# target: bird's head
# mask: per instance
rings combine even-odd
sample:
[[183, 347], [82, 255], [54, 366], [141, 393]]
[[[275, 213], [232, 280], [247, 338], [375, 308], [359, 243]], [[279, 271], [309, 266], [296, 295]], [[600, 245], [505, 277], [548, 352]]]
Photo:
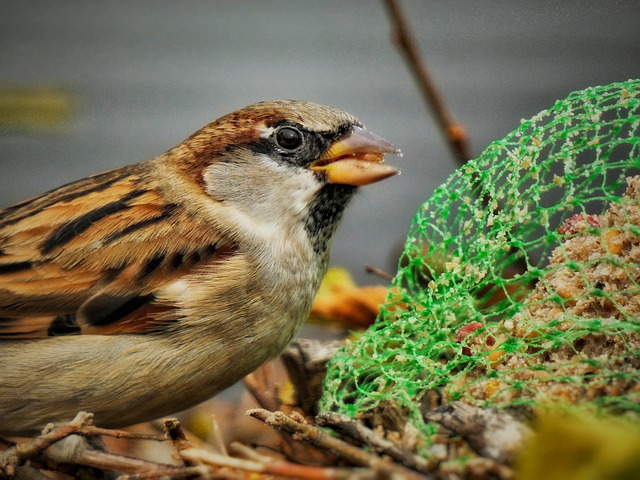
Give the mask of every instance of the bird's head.
[[311, 237], [330, 238], [346, 204], [358, 187], [370, 184], [397, 174], [398, 169], [383, 163], [385, 153], [400, 154], [399, 150], [387, 141], [365, 129], [354, 116], [335, 108], [302, 101], [287, 100], [257, 103], [220, 118], [194, 134], [182, 145], [189, 150], [190, 161], [182, 162], [184, 168], [210, 197], [245, 214], [257, 226], [261, 224], [284, 227], [302, 222]]

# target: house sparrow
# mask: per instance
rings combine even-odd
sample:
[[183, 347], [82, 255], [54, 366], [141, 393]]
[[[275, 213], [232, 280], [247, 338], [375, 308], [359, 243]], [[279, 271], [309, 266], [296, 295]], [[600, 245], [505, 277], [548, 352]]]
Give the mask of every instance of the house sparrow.
[[0, 434], [31, 435], [48, 422], [68, 421], [80, 410], [94, 412], [97, 425], [114, 428], [154, 419], [192, 406], [223, 390], [284, 349], [307, 316], [327, 266], [335, 228], [356, 188], [395, 175], [398, 170], [381, 162], [386, 153], [400, 153], [394, 146], [365, 129], [355, 117], [337, 109], [302, 101], [275, 101], [255, 104], [218, 119], [156, 159], [88, 177], [0, 211]]

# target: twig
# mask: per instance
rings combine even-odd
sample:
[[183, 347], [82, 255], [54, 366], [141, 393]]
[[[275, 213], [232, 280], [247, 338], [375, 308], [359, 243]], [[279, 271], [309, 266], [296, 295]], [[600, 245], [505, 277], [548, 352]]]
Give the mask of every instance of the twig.
[[135, 480], [156, 479], [161, 478], [166, 479], [199, 478], [210, 478], [212, 473], [210, 466], [197, 466], [195, 467], [189, 467], [179, 468], [174, 467], [164, 470], [159, 469], [153, 472], [142, 473], [122, 475], [117, 478], [117, 480]]
[[373, 274], [385, 280], [389, 281], [393, 280], [394, 276], [387, 272], [377, 267], [367, 264], [365, 264], [365, 272], [368, 273]]
[[[152, 462], [110, 453], [89, 448], [87, 442], [83, 437], [93, 435], [107, 435], [125, 438], [139, 438], [140, 435], [117, 430], [111, 431], [94, 427], [91, 424], [93, 417], [91, 413], [79, 412], [71, 422], [56, 428], [48, 427], [48, 431], [28, 442], [23, 444], [18, 444], [0, 454], [0, 474], [5, 473], [11, 476], [15, 472], [15, 468], [25, 461], [40, 455], [47, 463], [81, 465], [104, 470], [134, 474], [134, 478], [141, 478], [167, 476], [174, 478], [182, 478], [198, 474], [202, 475], [210, 473], [210, 467], [187, 468]], [[141, 436], [145, 439], [159, 440], [154, 436]]]
[[[182, 478], [196, 474], [211, 473], [209, 467], [195, 466], [177, 466], [134, 458], [89, 448], [85, 438], [76, 436], [68, 438], [49, 447], [46, 451], [42, 452], [43, 457], [49, 462], [56, 464], [82, 465], [88, 467], [134, 475], [141, 478], [167, 476], [171, 478]], [[77, 442], [72, 442], [75, 438]]]
[[185, 432], [183, 430], [179, 420], [176, 418], [168, 418], [163, 420], [165, 431], [166, 437], [170, 440], [178, 451], [191, 447], [188, 442]]
[[402, 466], [385, 461], [379, 457], [349, 444], [344, 441], [329, 435], [325, 432], [314, 426], [300, 422], [279, 411], [273, 413], [263, 409], [248, 410], [247, 414], [277, 429], [282, 430], [294, 435], [296, 439], [310, 443], [323, 450], [328, 451], [357, 466], [365, 466], [381, 472], [400, 475], [406, 479], [423, 479], [424, 477]]
[[[270, 384], [270, 370], [265, 370], [270, 364], [266, 362], [260, 369], [244, 378], [244, 382], [247, 389], [261, 407], [267, 410], [279, 410], [282, 406], [277, 390], [274, 386]], [[296, 442], [286, 431], [278, 431], [279, 435], [282, 440], [282, 454], [288, 457], [297, 457], [300, 449], [300, 443]], [[260, 377], [256, 374], [261, 373]]]
[[200, 461], [207, 464], [220, 467], [226, 467], [246, 471], [309, 480], [338, 479], [345, 479], [352, 478], [353, 471], [349, 469], [340, 469], [328, 467], [317, 467], [294, 464], [289, 462], [281, 461], [275, 461], [266, 463], [250, 460], [225, 456], [199, 449], [188, 449], [181, 452], [181, 456], [187, 460], [194, 461]]
[[271, 410], [277, 410], [281, 406], [279, 401], [268, 387], [265, 382], [261, 382], [257, 377], [255, 372], [248, 375], [244, 378], [244, 382], [245, 386], [249, 392], [254, 398], [258, 404], [263, 408]]
[[72, 436], [83, 428], [79, 421], [86, 421], [81, 417], [81, 413], [70, 423], [52, 431], [51, 434], [57, 433], [57, 441], [49, 445], [43, 450], [38, 451], [47, 462], [52, 462], [56, 464], [63, 464], [80, 465], [105, 470], [135, 474], [141, 474], [165, 472], [182, 476], [183, 467], [176, 467], [171, 465], [159, 463], [128, 457], [90, 448], [86, 439], [79, 435]]
[[461, 402], [456, 401], [423, 415], [426, 420], [435, 422], [465, 439], [471, 448], [481, 455], [503, 464], [513, 462], [518, 453], [522, 451], [522, 446], [527, 439], [531, 437], [532, 433], [531, 429], [523, 423], [517, 420], [507, 412], [493, 409], [475, 407]]
[[[281, 359], [284, 365], [290, 380], [294, 388], [296, 405], [307, 415], [313, 417], [318, 414], [318, 403], [323, 393], [323, 382], [326, 375], [327, 363], [344, 343], [340, 341], [324, 342], [313, 340], [298, 339], [293, 341], [281, 355]], [[278, 409], [268, 409], [273, 411]]]
[[459, 123], [455, 122], [433, 80], [424, 60], [419, 53], [416, 41], [411, 31], [399, 0], [384, 0], [391, 19], [393, 30], [393, 37], [396, 44], [404, 56], [418, 84], [425, 102], [431, 109], [442, 132], [445, 136], [457, 160], [461, 165], [467, 162], [470, 158], [468, 143], [468, 137], [465, 129]]
[[4, 472], [11, 475], [17, 465], [26, 460], [34, 457], [38, 455], [55, 443], [82, 430], [83, 427], [91, 423], [93, 419], [93, 415], [85, 412], [79, 412], [73, 420], [69, 423], [53, 429], [35, 438], [30, 442], [23, 444], [18, 444], [11, 448], [0, 453], [0, 473]]
[[377, 434], [372, 430], [366, 427], [356, 420], [341, 414], [333, 413], [321, 413], [315, 418], [320, 426], [327, 426], [340, 433], [348, 436], [362, 443], [366, 444], [377, 452], [388, 455], [395, 460], [412, 469], [422, 473], [428, 473], [434, 470], [434, 466], [426, 459], [407, 450], [401, 448], [389, 440]]
[[180, 462], [183, 467], [188, 467], [199, 466], [202, 464], [190, 462], [185, 462], [180, 455], [181, 451], [192, 447], [188, 441], [185, 433], [182, 428], [180, 421], [176, 418], [168, 418], [163, 420], [165, 437], [170, 441], [175, 451], [173, 455], [174, 459]]
[[271, 457], [258, 453], [255, 449], [236, 441], [230, 444], [229, 449], [236, 457], [240, 457], [257, 462], [268, 463], [275, 460]]
[[123, 430], [115, 430], [97, 427], [95, 426], [85, 426], [77, 434], [85, 436], [105, 436], [117, 438], [123, 438], [137, 440], [147, 440], [152, 441], [165, 442], [166, 438], [162, 435], [131, 432]]
[[223, 436], [222, 431], [220, 424], [217, 419], [216, 415], [211, 415], [211, 419], [212, 433], [210, 437], [212, 446], [214, 450], [223, 455], [228, 455]]
[[[441, 131], [447, 140], [450, 147], [459, 164], [462, 165], [471, 159], [468, 137], [466, 130], [462, 125], [454, 120], [434, 82], [424, 59], [420, 54], [414, 36], [411, 31], [402, 7], [399, 0], [384, 0], [388, 12], [391, 19], [393, 30], [392, 35], [395, 43], [405, 58], [417, 82], [425, 102], [432, 110]], [[521, 273], [527, 270], [526, 261], [520, 258], [516, 264]], [[489, 204], [488, 199], [484, 195], [482, 200], [485, 207]], [[474, 183], [479, 181], [478, 175], [473, 174]], [[502, 204], [498, 208], [503, 209]]]
[[149, 474], [160, 475], [160, 473], [167, 475], [171, 475], [182, 474], [185, 468], [128, 457], [114, 454], [103, 451], [86, 448], [76, 457], [66, 458], [56, 455], [55, 461], [61, 463], [73, 463], [103, 470], [107, 470], [132, 474]]

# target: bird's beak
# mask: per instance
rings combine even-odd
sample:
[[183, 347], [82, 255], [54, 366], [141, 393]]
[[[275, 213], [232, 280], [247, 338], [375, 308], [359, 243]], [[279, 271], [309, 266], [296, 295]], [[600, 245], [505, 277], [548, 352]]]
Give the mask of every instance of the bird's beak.
[[310, 169], [323, 174], [326, 180], [330, 183], [358, 186], [364, 186], [400, 173], [396, 168], [383, 163], [385, 153], [401, 155], [400, 150], [379, 136], [355, 125], [348, 134], [335, 142], [321, 158], [311, 164]]

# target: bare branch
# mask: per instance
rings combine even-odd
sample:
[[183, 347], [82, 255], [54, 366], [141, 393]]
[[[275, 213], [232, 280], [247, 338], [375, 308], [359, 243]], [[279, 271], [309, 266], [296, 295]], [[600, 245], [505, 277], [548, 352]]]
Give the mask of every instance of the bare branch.
[[523, 423], [517, 420], [507, 412], [488, 408], [480, 408], [456, 401], [425, 414], [425, 419], [438, 423], [455, 434], [461, 436], [467, 441], [471, 448], [481, 455], [501, 463], [511, 463], [522, 449], [522, 445], [532, 434], [531, 429]]
[[228, 455], [221, 428], [216, 415], [211, 415], [211, 424], [212, 428], [211, 443], [214, 450], [223, 455]]
[[189, 449], [181, 452], [182, 457], [191, 461], [199, 461], [211, 465], [221, 467], [226, 467], [245, 471], [306, 480], [320, 480], [329, 479], [333, 480], [354, 478], [354, 473], [353, 469], [341, 469], [329, 467], [317, 467], [300, 465], [284, 461], [271, 461], [265, 463], [253, 460], [225, 456], [198, 449]]
[[364, 451], [344, 441], [329, 435], [317, 427], [308, 424], [302, 423], [280, 411], [273, 413], [263, 409], [248, 410], [247, 414], [262, 421], [275, 428], [294, 435], [297, 440], [308, 442], [321, 449], [332, 453], [354, 465], [368, 467], [379, 472], [402, 475], [402, 478], [409, 480], [427, 478], [401, 466], [387, 461], [379, 457]]
[[366, 427], [356, 420], [341, 414], [333, 413], [321, 413], [316, 418], [319, 425], [329, 427], [341, 434], [346, 435], [358, 441], [367, 445], [379, 453], [388, 455], [395, 460], [412, 469], [424, 473], [428, 473], [434, 470], [435, 466], [431, 464], [428, 460], [407, 450], [401, 448], [389, 440], [377, 434], [372, 430]]
[[85, 426], [77, 434], [85, 436], [105, 436], [117, 438], [122, 438], [140, 440], [147, 440], [152, 441], [165, 442], [166, 438], [162, 435], [131, 432], [123, 430], [115, 430], [97, 427], [95, 426]]
[[[245, 377], [243, 381], [246, 388], [260, 406], [267, 409], [274, 410], [279, 409], [281, 405], [275, 394], [266, 381], [262, 381], [257, 377], [257, 372], [253, 372]], [[262, 365], [262, 369], [266, 368], [266, 365]], [[263, 380], [265, 374], [263, 369]]]
[[15, 467], [26, 460], [34, 457], [40, 454], [49, 447], [59, 441], [82, 430], [86, 425], [90, 425], [93, 419], [93, 415], [85, 412], [79, 412], [71, 422], [56, 428], [48, 427], [46, 432], [27, 443], [19, 444], [0, 453], [0, 473], [4, 472], [11, 476]]
[[373, 274], [387, 281], [389, 281], [393, 280], [394, 276], [391, 274], [377, 267], [367, 264], [365, 264], [365, 272], [368, 273]]
[[417, 82], [425, 102], [433, 113], [440, 128], [457, 160], [461, 165], [465, 163], [471, 158], [469, 150], [467, 133], [463, 126], [455, 122], [433, 80], [425, 62], [418, 49], [417, 43], [411, 31], [399, 0], [384, 0], [393, 28], [392, 35], [395, 43], [405, 58], [412, 73]]

